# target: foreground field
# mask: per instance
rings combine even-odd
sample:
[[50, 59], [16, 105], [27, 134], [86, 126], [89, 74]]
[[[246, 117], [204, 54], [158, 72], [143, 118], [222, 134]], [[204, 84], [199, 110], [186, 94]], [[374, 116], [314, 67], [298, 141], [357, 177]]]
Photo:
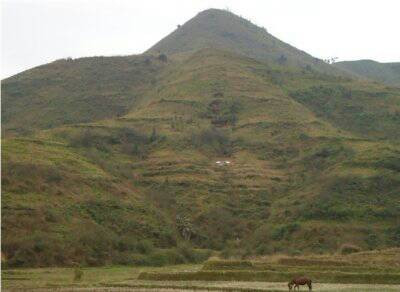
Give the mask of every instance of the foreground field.
[[151, 267], [112, 267], [86, 268], [82, 269], [83, 273], [83, 278], [79, 281], [74, 281], [74, 268], [48, 268], [26, 269], [2, 270], [2, 288], [17, 289], [48, 288], [75, 287], [93, 287], [110, 286], [116, 283], [120, 284], [137, 279], [138, 275], [145, 271], [158, 272], [175, 271], [173, 272], [186, 271], [195, 271], [201, 269], [201, 265], [181, 265], [177, 266], [170, 266], [161, 268]]
[[[126, 280], [114, 283], [97, 283], [90, 287], [73, 287], [72, 283], [66, 280], [66, 284], [71, 287], [60, 287], [57, 285], [53, 287], [48, 287], [50, 283], [47, 281], [47, 287], [35, 288], [21, 288], [10, 287], [2, 290], [5, 291], [34, 291], [38, 292], [56, 291], [62, 292], [73, 291], [94, 291], [98, 292], [137, 291], [267, 291], [271, 292], [276, 291], [287, 291], [286, 283], [278, 282], [247, 282], [225, 281], [154, 281]], [[316, 283], [313, 288], [314, 291], [320, 291], [331, 292], [335, 291], [346, 292], [360, 291], [377, 292], [399, 291], [400, 285], [384, 285], [362, 284], [330, 284]], [[106, 269], [90, 269], [93, 274], [97, 273], [103, 275]], [[69, 276], [72, 276], [72, 271], [69, 271]], [[41, 276], [44, 276], [44, 271]], [[304, 287], [302, 290], [306, 290]]]
[[[198, 270], [201, 266], [176, 266], [164, 268], [148, 268], [144, 269], [120, 267], [106, 268], [92, 268], [84, 269], [84, 279], [80, 282], [73, 282], [74, 273], [73, 269], [30, 269], [7, 271], [3, 272], [3, 291], [57, 291], [61, 292], [74, 291], [94, 291], [98, 292], [135, 291], [271, 291], [287, 291], [286, 283], [282, 282], [248, 282], [226, 281], [149, 281], [137, 280], [138, 273], [143, 270], [156, 272], [165, 271], [177, 271]], [[380, 292], [399, 291], [400, 285], [347, 284], [330, 284], [316, 283], [314, 286], [314, 291], [332, 291], [350, 292], [357, 291]]]
[[[58, 291], [63, 292], [72, 291], [182, 291], [287, 291], [285, 276], [289, 277], [283, 271], [296, 269], [299, 273], [308, 274], [315, 266], [304, 267], [305, 263], [301, 262], [302, 266], [273, 264], [273, 266], [244, 261], [211, 261], [203, 265], [185, 265], [161, 267], [116, 267], [84, 268], [82, 279], [78, 281], [74, 279], [74, 268], [47, 268], [2, 270], [2, 291]], [[282, 275], [281, 281], [277, 282], [265, 281], [246, 281], [242, 279], [237, 279], [220, 281], [212, 280], [185, 280], [184, 275], [188, 274], [207, 272], [210, 276], [213, 272], [217, 275], [248, 271], [252, 268], [255, 273], [273, 269]], [[364, 284], [353, 283], [349, 284], [329, 283], [319, 283], [321, 279], [315, 278], [313, 291], [337, 291], [346, 292], [359, 291], [380, 292], [400, 290], [400, 284]], [[385, 269], [380, 270], [366, 267], [362, 268], [355, 266], [342, 266], [338, 269], [352, 270], [352, 274], [363, 273], [367, 270], [372, 274], [381, 274]], [[140, 280], [146, 275], [172, 275], [183, 277], [178, 280]], [[393, 267], [388, 270], [392, 275], [396, 275], [399, 281], [400, 275]]]
[[238, 291], [287, 291], [287, 282], [294, 277], [303, 276], [312, 277], [314, 291], [400, 291], [400, 271], [399, 248], [391, 249], [354, 253], [346, 255], [312, 255], [300, 257], [289, 257], [285, 255], [277, 255], [255, 258], [251, 260], [222, 260], [215, 257], [210, 259], [201, 265], [197, 264], [155, 267], [121, 266], [80, 268], [82, 269], [66, 268], [2, 269], [2, 285], [3, 291], [133, 291]]

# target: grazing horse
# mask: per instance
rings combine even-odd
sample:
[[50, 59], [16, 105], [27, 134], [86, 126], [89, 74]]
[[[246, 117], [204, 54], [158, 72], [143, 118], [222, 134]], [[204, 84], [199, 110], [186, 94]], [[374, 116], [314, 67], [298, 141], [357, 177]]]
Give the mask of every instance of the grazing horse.
[[309, 287], [309, 291], [313, 290], [312, 289], [312, 283], [311, 279], [305, 277], [302, 277], [294, 279], [292, 281], [288, 283], [289, 291], [292, 291], [292, 287], [294, 286], [294, 290], [296, 289], [296, 286], [298, 291], [299, 291], [299, 285], [307, 285]]

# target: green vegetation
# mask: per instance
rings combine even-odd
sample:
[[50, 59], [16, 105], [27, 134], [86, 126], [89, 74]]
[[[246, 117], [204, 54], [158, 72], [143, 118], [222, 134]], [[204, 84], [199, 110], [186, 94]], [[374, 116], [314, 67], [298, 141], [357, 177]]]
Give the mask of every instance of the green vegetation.
[[[139, 280], [176, 281], [193, 281], [197, 280], [204, 281], [250, 281], [273, 282], [284, 282], [299, 275], [298, 272], [289, 273], [270, 271], [200, 271], [196, 272], [164, 273], [141, 273], [138, 278]], [[396, 274], [356, 273], [328, 272], [317, 272], [307, 271], [307, 275], [312, 278], [318, 278], [320, 282], [327, 283], [357, 283], [380, 284], [400, 284], [400, 274]]]
[[[284, 282], [300, 275], [306, 275], [313, 279], [313, 283], [351, 283], [400, 284], [400, 271], [398, 266], [388, 270], [370, 263], [360, 265], [356, 257], [373, 260], [378, 260], [381, 256], [385, 264], [385, 252], [378, 253], [362, 254], [353, 253], [357, 257], [343, 256], [340, 260], [336, 260], [331, 257], [309, 258], [304, 257], [290, 258], [277, 258], [271, 257], [266, 260], [253, 262], [247, 261], [222, 261], [214, 260], [206, 262], [203, 266], [202, 270], [190, 272], [186, 271], [170, 272], [144, 272], [138, 275], [138, 279], [143, 280], [166, 281], [250, 281], [273, 282]], [[399, 250], [387, 250], [387, 252], [393, 255]]]
[[[252, 24], [225, 11], [210, 10], [202, 13], [145, 54], [138, 56], [61, 60], [21, 73], [2, 82], [3, 105], [2, 178], [2, 251], [4, 267], [82, 267], [108, 265], [166, 266], [173, 264], [196, 263], [206, 260], [213, 250], [229, 260], [283, 253], [292, 256], [306, 254], [347, 253], [400, 246], [399, 216], [400, 162], [399, 134], [400, 90], [377, 83], [350, 79], [325, 64], [307, 66], [313, 58], [277, 40]], [[192, 28], [204, 32], [205, 39], [190, 33]], [[190, 36], [195, 38], [179, 48], [180, 42]], [[209, 49], [207, 43], [216, 39], [218, 45]], [[285, 270], [286, 277], [297, 271]], [[89, 276], [85, 270], [81, 282]], [[325, 278], [334, 280], [336, 276], [330, 275]], [[229, 162], [221, 166], [217, 161]]]
[[[321, 85], [319, 86], [313, 86], [305, 90], [299, 90], [291, 92], [290, 95], [296, 100], [304, 104], [308, 107], [320, 117], [326, 119], [333, 124], [343, 129], [353, 131], [363, 136], [377, 135], [386, 133], [385, 138], [390, 139], [396, 138], [399, 121], [399, 115], [400, 111], [398, 99], [398, 95], [393, 95], [389, 92], [381, 91], [366, 91], [361, 89], [349, 87], [345, 87], [341, 85]], [[378, 106], [383, 100], [393, 105], [394, 107], [383, 108]], [[373, 122], [379, 120], [379, 124]], [[375, 100], [370, 98], [375, 96]]]
[[144, 93], [146, 89], [156, 82], [158, 73], [164, 68], [165, 63], [152, 56], [129, 56], [125, 57], [97, 57], [74, 59], [66, 59], [58, 60], [47, 65], [37, 67], [2, 81], [2, 131], [7, 134], [14, 133], [27, 133], [36, 128], [53, 128], [67, 124], [85, 123], [124, 115]]
[[78, 268], [75, 268], [74, 273], [74, 281], [81, 281], [83, 276], [83, 273], [82, 269]]
[[347, 71], [358, 76], [372, 80], [385, 83], [385, 84], [398, 87], [400, 86], [400, 63], [381, 63], [371, 60], [360, 60], [358, 61], [350, 61], [338, 62], [334, 64], [334, 66]]
[[[224, 291], [287, 291], [287, 283], [291, 278], [301, 275], [306, 275], [312, 278], [314, 289], [320, 291], [335, 291], [339, 289], [343, 291], [395, 291], [399, 288], [400, 276], [400, 269], [398, 265], [399, 248], [379, 251], [356, 253], [345, 255], [294, 257], [271, 256], [256, 259], [252, 261], [246, 260], [221, 260], [214, 258], [201, 265], [185, 265], [161, 267], [122, 267], [72, 268], [7, 269], [2, 271], [3, 288], [16, 289], [20, 288], [31, 289], [35, 288], [64, 289], [75, 287], [95, 289], [107, 289], [111, 291], [125, 288], [130, 289], [148, 288], [157, 289], [184, 289], [193, 290], [202, 289]], [[77, 281], [77, 274], [81, 275], [81, 279]], [[385, 285], [377, 283], [389, 283]]]

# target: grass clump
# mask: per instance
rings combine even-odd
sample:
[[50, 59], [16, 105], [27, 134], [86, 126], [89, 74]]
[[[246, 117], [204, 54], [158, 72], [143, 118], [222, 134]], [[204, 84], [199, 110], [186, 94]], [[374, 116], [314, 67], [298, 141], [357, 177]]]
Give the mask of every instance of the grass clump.
[[355, 245], [351, 244], [343, 244], [340, 248], [340, 253], [344, 255], [354, 253], [360, 252], [361, 250], [361, 248]]
[[75, 283], [77, 281], [81, 281], [83, 277], [83, 270], [80, 268], [78, 267], [74, 269], [74, 279]]

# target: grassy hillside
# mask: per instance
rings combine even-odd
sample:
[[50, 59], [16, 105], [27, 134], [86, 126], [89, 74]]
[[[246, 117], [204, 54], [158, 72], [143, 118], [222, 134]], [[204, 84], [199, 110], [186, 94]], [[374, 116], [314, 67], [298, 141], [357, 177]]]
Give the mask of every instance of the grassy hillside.
[[[91, 158], [95, 153], [84, 155], [64, 143], [52, 141], [24, 139], [12, 139], [3, 142], [2, 211], [2, 250], [6, 252], [9, 265], [26, 266], [72, 265], [77, 262], [93, 265], [122, 261], [126, 252], [134, 253], [141, 244], [145, 246], [148, 242], [142, 241], [148, 238], [157, 239], [159, 245], [169, 245], [174, 242], [174, 232], [165, 223], [169, 221], [156, 209], [148, 205], [146, 198], [130, 183], [121, 179], [116, 173], [110, 173], [100, 161], [94, 163]], [[115, 166], [111, 163], [108, 167]]]
[[361, 60], [357, 61], [350, 61], [338, 62], [333, 65], [336, 67], [360, 76], [371, 80], [375, 80], [393, 86], [400, 87], [400, 63], [381, 63], [371, 60]]
[[200, 13], [160, 41], [147, 51], [151, 53], [160, 53], [172, 54], [200, 50], [198, 49], [210, 48], [228, 50], [253, 58], [278, 64], [302, 67], [310, 67], [323, 72], [337, 73], [341, 71], [308, 54], [285, 43], [268, 33], [266, 29], [256, 26], [249, 21], [226, 10], [210, 9]]
[[164, 61], [152, 56], [128, 56], [124, 57], [98, 57], [75, 59], [64, 59], [26, 71], [2, 81], [2, 129], [8, 133], [23, 133], [33, 129], [53, 128], [62, 125], [83, 122], [89, 122], [124, 115], [135, 103], [136, 99], [142, 95], [145, 89], [155, 82], [157, 75], [165, 65]]
[[[124, 90], [141, 93], [132, 101], [127, 94], [124, 113], [105, 115], [100, 106], [99, 115], [86, 120], [84, 115], [71, 116], [73, 123], [61, 126], [65, 121], [53, 125], [52, 129], [6, 138], [3, 142], [2, 250], [8, 266], [21, 266], [125, 264], [157, 265], [197, 261], [206, 257], [208, 252], [194, 251], [191, 247], [220, 250], [225, 257], [281, 252], [295, 254], [302, 252], [323, 253], [337, 251], [345, 244], [356, 245], [357, 249], [399, 246], [400, 182], [400, 149], [398, 145], [399, 134], [400, 90], [377, 84], [324, 74], [310, 68], [306, 69], [262, 62], [227, 51], [204, 49], [188, 55], [167, 56], [167, 62], [152, 56], [150, 64], [141, 63], [142, 75], [116, 69], [115, 82], [87, 82], [79, 91], [108, 90]], [[10, 79], [4, 83], [6, 95], [10, 96], [9, 86], [48, 78], [35, 74], [50, 71], [54, 63]], [[7, 113], [12, 107], [2, 106], [8, 118], [3, 122], [5, 129], [23, 129], [24, 113], [31, 108], [28, 102], [26, 107], [15, 106], [15, 114]], [[56, 121], [45, 103], [43, 109], [47, 114], [31, 120], [34, 126], [45, 127], [44, 120]], [[59, 69], [59, 83], [69, 85], [75, 74], [65, 69]], [[94, 69], [89, 66], [80, 79], [91, 78]], [[31, 101], [32, 97], [20, 92], [21, 100]], [[217, 160], [231, 161], [230, 165], [218, 166]], [[62, 95], [55, 95], [54, 99], [64, 105]], [[36, 87], [47, 93], [52, 87]], [[113, 75], [104, 74], [104, 78], [114, 80]], [[118, 68], [128, 64], [122, 60]], [[77, 60], [77, 65], [88, 60]], [[145, 56], [133, 57], [145, 60]]]

